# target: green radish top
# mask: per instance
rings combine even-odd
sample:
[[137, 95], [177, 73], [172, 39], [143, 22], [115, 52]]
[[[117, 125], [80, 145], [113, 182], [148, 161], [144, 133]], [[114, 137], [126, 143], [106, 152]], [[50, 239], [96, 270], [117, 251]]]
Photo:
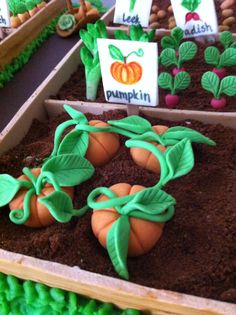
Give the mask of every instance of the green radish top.
[[188, 61], [192, 60], [195, 56], [197, 52], [197, 47], [196, 43], [190, 41], [186, 41], [179, 46], [178, 52], [178, 56], [177, 57], [175, 49], [171, 48], [166, 48], [161, 52], [159, 60], [162, 65], [166, 67], [173, 66], [174, 64], [177, 68], [181, 68], [182, 64], [186, 61]]
[[204, 52], [204, 57], [207, 64], [210, 64], [214, 66], [218, 69], [234, 66], [236, 65], [236, 52], [235, 48], [230, 47], [225, 49], [223, 53], [221, 54], [218, 48], [217, 48], [213, 46], [209, 46], [211, 47], [207, 47]]
[[36, 5], [37, 5], [43, 2], [43, 0], [33, 0], [35, 4]]
[[232, 33], [228, 31], [225, 31], [221, 33], [219, 37], [219, 40], [224, 47], [224, 49], [231, 48], [235, 48], [236, 50], [236, 41], [235, 41], [233, 36]]
[[184, 37], [184, 33], [182, 29], [178, 27], [175, 27], [175, 28], [171, 30], [171, 32], [170, 36], [164, 36], [161, 40], [161, 46], [163, 49], [167, 48], [171, 48], [176, 50], [177, 52], [178, 50], [180, 45]]
[[204, 89], [212, 93], [216, 99], [220, 99], [223, 93], [224, 94], [228, 96], [232, 96], [236, 95], [236, 76], [229, 76], [225, 77], [220, 81], [219, 77], [213, 72], [208, 72], [204, 73], [201, 80], [201, 84]]
[[183, 71], [180, 71], [176, 76], [172, 76], [172, 75], [166, 72], [162, 72], [159, 76], [158, 82], [160, 87], [163, 89], [170, 90], [171, 94], [174, 95], [178, 92], [182, 90], [184, 90], [188, 88], [191, 82], [191, 78], [189, 74], [187, 72]]
[[29, 11], [35, 8], [36, 6], [32, 0], [28, 0], [25, 4], [28, 11], [29, 9]]
[[17, 16], [18, 12], [17, 11], [17, 2], [18, 4], [17, 0], [10, 0], [6, 1], [8, 2], [9, 9], [13, 16]]

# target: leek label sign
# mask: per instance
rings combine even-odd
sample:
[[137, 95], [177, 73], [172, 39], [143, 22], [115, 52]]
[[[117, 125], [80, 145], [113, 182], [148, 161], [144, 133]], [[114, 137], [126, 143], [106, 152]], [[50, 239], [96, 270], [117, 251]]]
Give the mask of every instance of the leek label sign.
[[8, 7], [7, 0], [1, 0], [0, 3], [0, 27], [10, 27], [11, 23], [10, 25], [10, 15]]
[[153, 0], [145, 0], [145, 4], [144, 5], [144, 0], [116, 0], [115, 12], [114, 19], [114, 23], [116, 23], [128, 25], [141, 25], [146, 28], [149, 24], [149, 18], [151, 9], [152, 1]]
[[98, 47], [104, 91], [107, 102], [129, 104], [148, 106], [156, 106], [158, 103], [158, 52], [157, 43], [150, 43], [133, 41], [106, 39], [98, 39]]
[[183, 29], [185, 37], [186, 38], [196, 37], [215, 34], [218, 32], [218, 25], [216, 11], [215, 7], [214, 0], [171, 0], [173, 10], [177, 26]]

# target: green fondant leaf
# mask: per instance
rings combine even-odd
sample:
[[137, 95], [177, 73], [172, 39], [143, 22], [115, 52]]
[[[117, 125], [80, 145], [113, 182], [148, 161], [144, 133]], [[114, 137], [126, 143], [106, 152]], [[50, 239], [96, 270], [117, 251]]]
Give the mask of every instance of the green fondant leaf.
[[120, 120], [108, 121], [108, 124], [120, 128], [133, 132], [140, 134], [141, 134], [148, 131], [152, 131], [152, 125], [145, 119], [139, 116], [133, 115]]
[[128, 271], [127, 268], [127, 260], [128, 248], [130, 233], [130, 225], [128, 216], [122, 215], [120, 218], [113, 223], [109, 232], [108, 232], [106, 241], [108, 253], [112, 262], [113, 265], [117, 273], [123, 278], [128, 279], [129, 277]]
[[94, 172], [94, 168], [90, 162], [82, 157], [74, 154], [65, 154], [57, 156], [51, 158], [44, 164], [42, 168], [42, 172], [49, 172], [53, 173], [55, 179], [60, 186], [74, 186], [79, 184], [90, 178]]
[[234, 40], [233, 37], [232, 33], [228, 31], [225, 31], [221, 33], [219, 37], [220, 42], [222, 43], [225, 49], [230, 47]]
[[167, 48], [163, 50], [160, 55], [160, 61], [162, 65], [168, 67], [173, 65], [177, 65], [178, 63], [175, 50], [171, 48]]
[[209, 72], [204, 73], [201, 80], [201, 84], [204, 89], [210, 92], [216, 97], [219, 89], [220, 80], [218, 76], [214, 73], [209, 71]]
[[122, 62], [124, 61], [124, 57], [121, 51], [120, 50], [120, 49], [113, 45], [110, 45], [108, 46], [110, 54], [113, 59], [122, 61]]
[[[175, 127], [169, 128], [168, 130], [161, 135], [162, 141], [163, 139], [165, 144], [166, 142], [166, 145], [170, 145], [175, 144], [175, 141], [178, 140], [182, 140], [185, 138], [189, 139], [192, 142], [201, 143], [211, 145], [215, 145], [215, 142], [210, 139], [211, 138], [206, 137], [200, 133], [192, 129], [185, 127], [177, 126]], [[173, 143], [172, 141], [173, 139]]]
[[184, 71], [180, 71], [174, 78], [174, 92], [179, 92], [177, 91], [183, 90], [189, 87], [190, 83], [191, 83], [191, 79], [190, 75], [186, 72]]
[[233, 96], [236, 95], [236, 76], [228, 76], [224, 78], [223, 78], [221, 82], [219, 92], [219, 97], [221, 94], [225, 94], [229, 96]]
[[169, 174], [168, 176], [169, 180], [172, 180], [187, 174], [193, 168], [194, 164], [194, 157], [190, 140], [186, 139], [184, 139], [169, 149], [167, 153], [166, 154], [166, 161], [168, 165], [169, 169]]
[[90, 52], [87, 47], [83, 46], [80, 51], [80, 55], [82, 63], [86, 66], [85, 67], [89, 69], [92, 68], [93, 64], [93, 57], [91, 53]]
[[130, 214], [132, 217], [132, 211], [140, 210], [143, 213], [154, 215], [157, 215], [163, 213], [166, 209], [175, 204], [175, 199], [170, 195], [156, 187], [151, 187], [153, 188], [149, 188], [145, 189], [134, 195], [134, 197], [131, 202], [127, 203], [122, 209], [122, 213], [125, 214]]
[[161, 47], [164, 49], [169, 48], [176, 49], [176, 43], [174, 39], [170, 36], [164, 36], [161, 40]]
[[0, 207], [1, 207], [9, 203], [14, 197], [20, 188], [21, 187], [20, 182], [11, 176], [6, 174], [2, 174], [1, 176], [0, 174]]
[[207, 64], [210, 64], [216, 66], [219, 64], [220, 57], [220, 53], [219, 50], [215, 47], [209, 47], [205, 49], [204, 53], [204, 57]]
[[182, 29], [179, 27], [175, 27], [171, 32], [171, 37], [175, 40], [176, 46], [175, 44], [175, 49], [178, 49], [180, 44], [184, 37], [184, 33]]
[[68, 222], [70, 221], [73, 215], [73, 206], [71, 198], [64, 192], [62, 191], [54, 191], [54, 192], [46, 196], [39, 199], [39, 202], [43, 204], [49, 211], [54, 218], [59, 222], [63, 223]]
[[158, 81], [159, 86], [163, 89], [166, 89], [172, 91], [173, 85], [173, 78], [170, 74], [166, 72], [162, 72], [159, 76]]
[[87, 118], [86, 117], [83, 113], [78, 111], [74, 109], [70, 106], [65, 104], [64, 107], [65, 110], [73, 120], [77, 123], [87, 124], [88, 122]]
[[114, 35], [115, 39], [122, 40], [130, 40], [130, 39], [126, 32], [122, 30], [116, 30], [114, 33]]
[[108, 34], [105, 22], [103, 20], [99, 19], [95, 24], [95, 28], [96, 28], [100, 35], [99, 38], [108, 38]]
[[193, 42], [189, 41], [181, 44], [179, 48], [179, 68], [183, 62], [191, 60], [194, 58], [197, 52], [197, 45]]
[[235, 49], [233, 48], [227, 48], [221, 55], [219, 63], [219, 67], [228, 67], [235, 66], [236, 64], [236, 56]]
[[82, 157], [84, 157], [87, 151], [89, 142], [89, 136], [87, 132], [82, 132], [77, 130], [73, 130], [73, 131], [67, 134], [63, 139], [59, 147], [58, 152], [59, 155], [64, 154], [76, 154]]

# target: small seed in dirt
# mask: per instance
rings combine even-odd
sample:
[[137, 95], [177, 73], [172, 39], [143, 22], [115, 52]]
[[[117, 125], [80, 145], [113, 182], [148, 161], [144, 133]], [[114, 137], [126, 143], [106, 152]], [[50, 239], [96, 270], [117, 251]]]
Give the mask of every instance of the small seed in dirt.
[[159, 9], [160, 8], [156, 5], [153, 5], [151, 10], [153, 13], [157, 13]]
[[236, 24], [236, 18], [232, 16], [227, 18], [223, 21], [223, 23], [221, 24], [230, 26], [233, 25], [235, 22]]
[[166, 11], [164, 10], [160, 10], [159, 12], [158, 10], [157, 17], [160, 19], [164, 19], [166, 16]]
[[222, 11], [222, 16], [226, 18], [229, 17], [233, 16], [234, 12], [233, 13], [233, 9], [226, 9]]

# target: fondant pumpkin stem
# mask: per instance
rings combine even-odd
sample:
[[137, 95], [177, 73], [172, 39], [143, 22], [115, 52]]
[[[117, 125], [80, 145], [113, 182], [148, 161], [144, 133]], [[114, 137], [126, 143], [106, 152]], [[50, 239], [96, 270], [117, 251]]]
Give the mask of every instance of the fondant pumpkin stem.
[[66, 0], [67, 8], [69, 13], [73, 13], [73, 8], [71, 0]]
[[82, 17], [85, 18], [87, 10], [87, 8], [84, 0], [80, 0], [80, 3], [82, 10], [84, 16]]
[[25, 167], [24, 167], [22, 171], [24, 175], [25, 173], [26, 177], [28, 177], [35, 187], [37, 179], [34, 175], [30, 170], [29, 168]]

